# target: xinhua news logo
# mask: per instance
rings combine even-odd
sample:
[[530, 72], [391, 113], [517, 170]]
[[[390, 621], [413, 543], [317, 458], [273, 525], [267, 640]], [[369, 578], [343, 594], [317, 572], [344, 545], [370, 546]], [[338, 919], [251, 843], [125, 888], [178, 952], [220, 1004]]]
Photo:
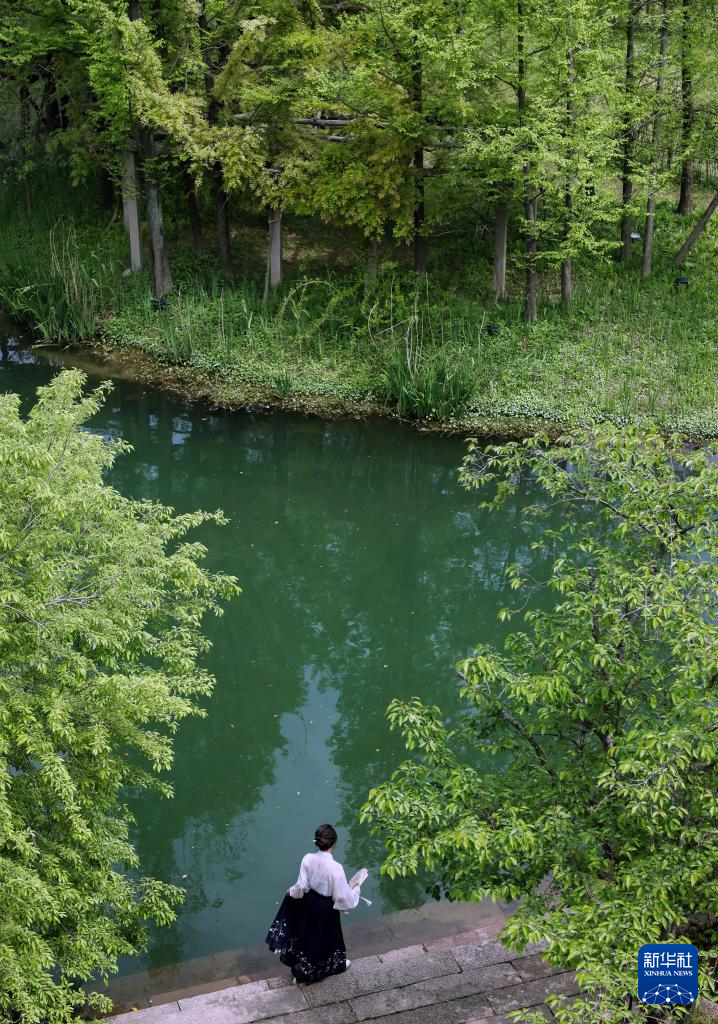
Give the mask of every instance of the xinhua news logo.
[[645, 944], [640, 949], [638, 955], [638, 995], [641, 1002], [648, 1004], [690, 1004], [698, 998], [698, 951], [693, 945], [683, 944]]

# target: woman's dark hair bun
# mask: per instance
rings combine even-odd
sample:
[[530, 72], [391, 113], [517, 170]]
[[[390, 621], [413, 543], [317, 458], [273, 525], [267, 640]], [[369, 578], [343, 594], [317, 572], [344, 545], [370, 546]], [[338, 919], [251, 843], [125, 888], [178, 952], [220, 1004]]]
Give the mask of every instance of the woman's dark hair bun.
[[326, 851], [330, 849], [336, 844], [337, 838], [337, 833], [331, 824], [324, 824], [316, 828], [314, 842], [320, 851]]

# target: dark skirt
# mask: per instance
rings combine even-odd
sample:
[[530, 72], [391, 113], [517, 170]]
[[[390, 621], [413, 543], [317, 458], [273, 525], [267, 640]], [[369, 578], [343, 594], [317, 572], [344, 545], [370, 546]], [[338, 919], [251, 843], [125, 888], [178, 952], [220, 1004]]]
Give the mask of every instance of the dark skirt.
[[284, 899], [266, 937], [266, 941], [272, 951], [279, 953], [281, 962], [289, 967], [297, 981], [308, 984], [346, 971], [346, 951], [341, 927], [340, 912], [333, 908], [333, 899], [311, 890], [301, 898], [296, 899], [287, 894]]

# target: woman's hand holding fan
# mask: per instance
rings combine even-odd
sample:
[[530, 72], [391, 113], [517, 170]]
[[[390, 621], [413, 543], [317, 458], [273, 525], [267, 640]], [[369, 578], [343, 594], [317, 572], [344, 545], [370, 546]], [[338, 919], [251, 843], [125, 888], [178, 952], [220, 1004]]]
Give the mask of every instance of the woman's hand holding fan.
[[[348, 884], [350, 888], [360, 888], [367, 878], [368, 876], [368, 870], [365, 868], [360, 868], [352, 877], [349, 881]], [[371, 901], [360, 895], [360, 899], [364, 901], [368, 907], [372, 905]]]

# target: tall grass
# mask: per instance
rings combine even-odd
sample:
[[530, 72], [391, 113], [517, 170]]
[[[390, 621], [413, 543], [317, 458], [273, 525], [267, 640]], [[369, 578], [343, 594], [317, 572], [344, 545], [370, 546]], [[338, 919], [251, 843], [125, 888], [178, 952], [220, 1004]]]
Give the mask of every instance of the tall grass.
[[391, 322], [378, 336], [387, 342], [384, 366], [379, 377], [385, 401], [402, 416], [413, 416], [424, 419], [447, 420], [462, 416], [469, 411], [476, 389], [476, 368], [477, 356], [465, 342], [465, 323], [455, 325], [444, 311], [437, 312], [419, 307], [415, 296], [415, 308], [408, 318], [397, 323]]
[[122, 262], [116, 234], [98, 231], [96, 223], [90, 229], [82, 223], [82, 210], [70, 203], [69, 214], [58, 214], [49, 182], [45, 191], [36, 187], [33, 219], [29, 223], [15, 190], [10, 185], [4, 190], [0, 214], [4, 228], [0, 232], [0, 301], [15, 318], [46, 342], [91, 340], [97, 336], [101, 323], [120, 291], [122, 280]]
[[119, 274], [116, 263], [106, 255], [81, 253], [78, 248], [76, 234], [72, 226], [60, 221], [49, 232], [47, 250], [38, 248], [30, 253], [16, 251], [11, 255], [0, 250], [0, 259], [3, 265], [0, 280], [0, 300], [17, 320], [30, 327], [46, 342], [91, 340], [97, 336], [102, 319], [118, 286]]
[[[379, 400], [402, 416], [447, 420], [468, 415], [544, 418], [564, 422], [609, 417], [618, 421], [655, 417], [663, 426], [718, 433], [718, 333], [712, 269], [718, 256], [718, 223], [707, 230], [688, 261], [689, 291], [675, 289], [670, 257], [688, 226], [662, 206], [657, 221], [656, 273], [648, 283], [639, 282], [638, 253], [632, 265], [579, 266], [573, 307], [567, 314], [550, 297], [540, 308], [539, 323], [528, 328], [523, 322], [520, 293], [496, 307], [478, 281], [475, 261], [427, 277], [419, 288], [411, 273], [396, 264], [386, 265], [372, 283], [359, 274], [330, 272], [292, 281], [263, 300], [261, 278], [224, 281], [211, 257], [198, 266], [189, 247], [173, 241], [176, 287], [163, 310], [153, 310], [149, 274], [122, 275], [127, 250], [122, 225], [100, 226], [97, 213], [78, 204], [58, 219], [57, 204], [37, 202], [33, 223], [6, 196], [0, 199], [0, 301], [44, 340], [87, 340], [98, 336], [113, 345], [137, 345], [161, 359], [215, 372], [225, 392], [255, 384], [277, 398], [323, 396], [351, 401]], [[541, 294], [551, 296], [554, 285], [550, 276], [542, 281]], [[498, 333], [485, 330], [489, 321], [497, 325]]]

